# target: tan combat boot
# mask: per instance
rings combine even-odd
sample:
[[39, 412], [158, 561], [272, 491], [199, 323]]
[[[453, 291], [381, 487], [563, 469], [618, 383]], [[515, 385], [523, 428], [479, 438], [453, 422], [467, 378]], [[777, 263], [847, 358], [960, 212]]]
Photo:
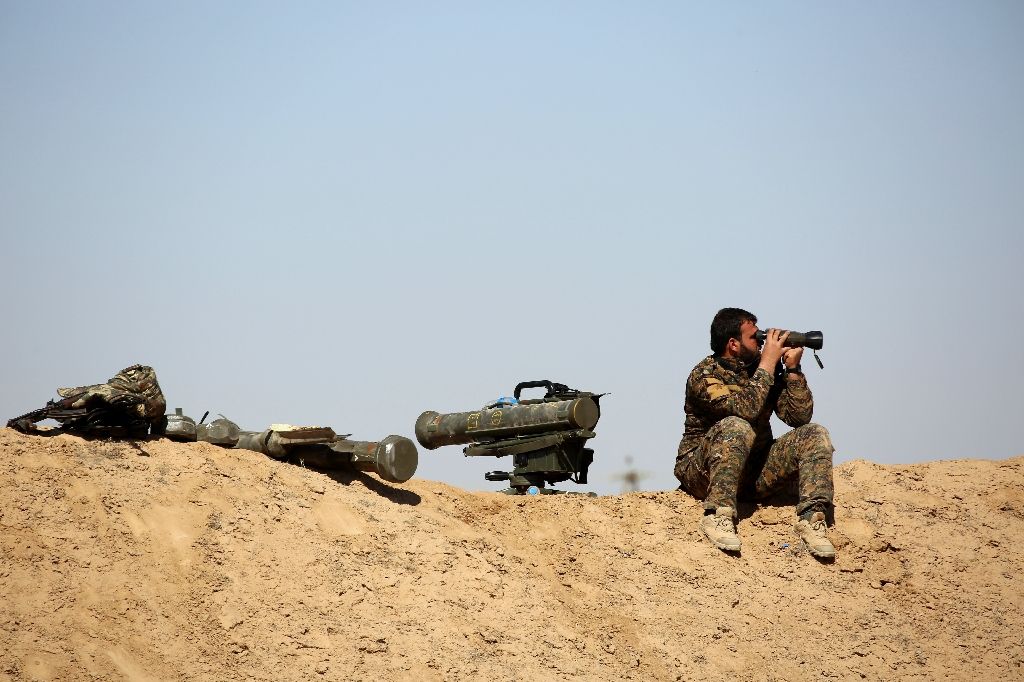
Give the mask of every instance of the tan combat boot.
[[734, 511], [732, 507], [718, 507], [713, 515], [706, 515], [701, 518], [700, 529], [715, 546], [724, 551], [736, 552], [740, 551], [741, 543], [735, 531], [733, 519]]
[[813, 556], [825, 559], [831, 559], [835, 557], [835, 548], [826, 536], [826, 528], [825, 513], [818, 511], [813, 513], [809, 519], [799, 519], [794, 527], [795, 533], [803, 542]]

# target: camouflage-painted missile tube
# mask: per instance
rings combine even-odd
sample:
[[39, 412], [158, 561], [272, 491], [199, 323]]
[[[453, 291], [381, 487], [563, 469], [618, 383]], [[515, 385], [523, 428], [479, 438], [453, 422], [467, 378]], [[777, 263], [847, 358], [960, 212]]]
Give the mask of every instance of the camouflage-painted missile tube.
[[327, 469], [350, 468], [374, 473], [387, 482], [402, 483], [413, 477], [418, 465], [418, 452], [413, 441], [401, 436], [391, 435], [379, 441], [353, 441], [346, 438], [335, 438], [327, 442], [315, 442], [308, 438], [305, 443], [286, 438], [282, 433], [269, 429], [260, 432], [242, 432], [234, 448], [253, 450], [277, 459], [294, 457], [311, 466]]
[[452, 413], [444, 414], [432, 411], [423, 412], [416, 421], [415, 432], [418, 442], [424, 447], [431, 450], [442, 446], [464, 444], [485, 440], [576, 429], [590, 430], [597, 424], [600, 414], [598, 403], [590, 396], [571, 400], [542, 402], [504, 407], [486, 408], [473, 412]]

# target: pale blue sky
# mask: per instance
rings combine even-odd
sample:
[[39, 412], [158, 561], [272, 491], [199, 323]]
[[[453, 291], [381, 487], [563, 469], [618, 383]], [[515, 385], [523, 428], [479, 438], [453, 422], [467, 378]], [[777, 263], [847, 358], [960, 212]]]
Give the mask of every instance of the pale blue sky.
[[[99, 382], [134, 361], [154, 365], [171, 406], [225, 413], [249, 429], [275, 422], [322, 423], [370, 440], [393, 432], [411, 437], [419, 412], [472, 410], [524, 380], [546, 378], [610, 394], [604, 401], [589, 489], [614, 493], [625, 456], [632, 455], [648, 489], [671, 489], [685, 375], [708, 350], [709, 320], [722, 305], [748, 308], [763, 324], [825, 332], [824, 372], [805, 359], [819, 422], [831, 429], [839, 462], [855, 458], [889, 462], [1024, 455], [1016, 429], [1024, 403], [1016, 351], [1024, 334], [1019, 258], [1024, 246], [1024, 7], [1018, 2], [782, 3], [295, 3], [0, 2], [0, 223], [5, 251], [0, 283], [6, 303], [0, 349], [0, 413], [6, 418], [43, 404], [59, 385]], [[506, 463], [463, 459], [459, 447], [421, 452], [419, 476], [490, 490], [481, 473]]]

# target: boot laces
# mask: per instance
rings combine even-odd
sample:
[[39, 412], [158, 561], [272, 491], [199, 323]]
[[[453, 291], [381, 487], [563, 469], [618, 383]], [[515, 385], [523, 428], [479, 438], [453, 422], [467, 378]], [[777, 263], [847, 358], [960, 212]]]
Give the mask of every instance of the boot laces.
[[808, 526], [812, 533], [823, 536], [826, 535], [827, 527], [826, 520], [822, 517], [817, 518], [813, 517], [807, 520]]
[[735, 528], [731, 518], [723, 515], [715, 515], [715, 524], [718, 529], [724, 531], [731, 533], [735, 533]]

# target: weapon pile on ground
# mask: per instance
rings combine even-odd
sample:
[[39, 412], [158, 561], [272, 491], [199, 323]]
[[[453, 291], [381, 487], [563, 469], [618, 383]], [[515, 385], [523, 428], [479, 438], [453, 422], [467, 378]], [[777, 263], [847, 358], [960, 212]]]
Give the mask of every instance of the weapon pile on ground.
[[[91, 438], [143, 439], [149, 434], [181, 441], [203, 441], [224, 447], [253, 450], [277, 459], [325, 469], [352, 469], [376, 474], [385, 481], [399, 483], [409, 480], [418, 466], [418, 451], [410, 439], [392, 434], [379, 441], [354, 441], [328, 427], [275, 424], [261, 432], [241, 430], [237, 424], [223, 416], [205, 425], [206, 412], [198, 424], [178, 407], [173, 414], [165, 415], [166, 403], [153, 369], [147, 366], [134, 365], [120, 372], [106, 383], [75, 388], [58, 388], [59, 401], [51, 400], [43, 407], [8, 421], [7, 426], [26, 433], [52, 434], [72, 433]], [[38, 429], [37, 424], [48, 419], [58, 421], [58, 429]]]
[[[275, 424], [262, 431], [245, 431], [223, 415], [206, 425], [207, 413], [197, 422], [178, 409], [166, 415], [166, 402], [152, 367], [133, 364], [102, 384], [56, 390], [61, 400], [50, 400], [45, 406], [8, 421], [8, 426], [26, 433], [74, 433], [87, 437], [138, 439], [153, 435], [184, 441], [204, 441], [224, 447], [253, 450], [278, 459], [321, 468], [344, 468], [373, 472], [385, 481], [401, 483], [412, 477], [418, 465], [418, 450], [410, 439], [392, 434], [378, 441], [354, 441], [328, 427]], [[546, 486], [568, 480], [585, 485], [594, 452], [586, 446], [600, 417], [600, 394], [572, 389], [563, 384], [544, 380], [518, 383], [511, 398], [504, 397], [476, 411], [444, 414], [427, 410], [416, 420], [415, 431], [419, 444], [428, 449], [463, 444], [465, 456], [511, 457], [512, 471], [488, 471], [486, 480], [509, 482], [505, 493], [516, 494], [557, 492]], [[522, 399], [523, 389], [546, 388], [542, 398]], [[60, 425], [55, 429], [39, 429], [36, 424], [50, 418]]]

